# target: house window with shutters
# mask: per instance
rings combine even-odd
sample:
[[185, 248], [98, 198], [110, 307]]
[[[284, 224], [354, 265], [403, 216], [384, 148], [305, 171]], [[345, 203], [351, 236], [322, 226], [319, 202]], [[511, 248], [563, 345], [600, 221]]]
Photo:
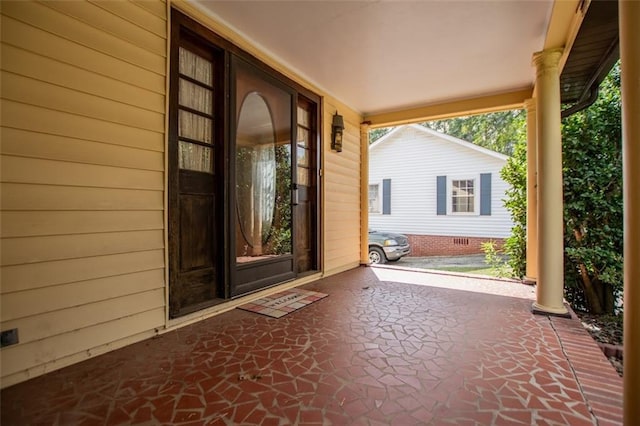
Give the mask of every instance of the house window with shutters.
[[436, 203], [436, 209], [437, 215], [470, 215], [491, 216], [491, 195], [492, 177], [491, 173], [481, 173], [480, 175], [470, 176], [437, 176], [436, 184], [437, 188]]

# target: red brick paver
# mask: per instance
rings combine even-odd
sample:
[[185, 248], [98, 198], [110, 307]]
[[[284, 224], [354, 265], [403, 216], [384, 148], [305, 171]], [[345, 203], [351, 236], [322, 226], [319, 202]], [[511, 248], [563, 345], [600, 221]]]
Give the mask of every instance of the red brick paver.
[[[594, 425], [597, 419], [620, 424], [618, 413], [610, 408], [620, 406], [621, 396], [613, 369], [576, 320], [554, 319], [530, 314], [532, 288], [517, 284], [379, 268], [359, 268], [304, 286], [309, 290], [329, 293], [329, 297], [279, 319], [236, 310], [2, 390], [2, 425], [41, 424], [201, 424], [223, 425], [350, 424], [441, 424], [514, 425], [519, 424]], [[609, 372], [592, 378], [594, 368], [585, 369], [590, 362], [598, 362], [596, 371]], [[599, 390], [589, 386], [590, 380], [608, 384]]]

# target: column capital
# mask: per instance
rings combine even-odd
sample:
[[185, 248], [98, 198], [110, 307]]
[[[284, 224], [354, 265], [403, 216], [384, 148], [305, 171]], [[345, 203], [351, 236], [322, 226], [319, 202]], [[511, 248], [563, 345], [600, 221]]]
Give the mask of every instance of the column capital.
[[532, 61], [533, 65], [539, 70], [554, 68], [558, 67], [560, 60], [564, 51], [564, 48], [554, 48], [537, 52], [533, 54]]
[[525, 108], [527, 112], [532, 112], [536, 110], [536, 98], [529, 98], [524, 101], [524, 110]]

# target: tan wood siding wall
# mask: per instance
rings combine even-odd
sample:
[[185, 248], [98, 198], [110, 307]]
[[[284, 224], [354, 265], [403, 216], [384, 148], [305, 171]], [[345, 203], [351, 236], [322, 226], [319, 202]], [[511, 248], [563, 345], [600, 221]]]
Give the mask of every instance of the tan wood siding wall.
[[[360, 261], [360, 230], [361, 226], [360, 207], [360, 159], [360, 128], [361, 116], [329, 97], [325, 97], [323, 116], [324, 122], [324, 163], [323, 167], [324, 179], [324, 268], [327, 275], [343, 271], [358, 266]], [[345, 127], [342, 152], [331, 151], [331, 126], [333, 115], [337, 112], [344, 117]]]
[[165, 324], [164, 170], [167, 21], [165, 1], [2, 2], [1, 7], [1, 162], [1, 274], [0, 301], [2, 330], [18, 328], [20, 343], [1, 349], [3, 387], [92, 355], [148, 337]]

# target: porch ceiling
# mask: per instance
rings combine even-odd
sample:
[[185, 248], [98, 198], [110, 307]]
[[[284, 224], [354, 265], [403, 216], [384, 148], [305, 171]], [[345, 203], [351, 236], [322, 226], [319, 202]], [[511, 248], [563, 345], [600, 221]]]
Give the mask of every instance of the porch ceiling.
[[449, 101], [510, 92], [532, 87], [535, 75], [531, 62], [532, 53], [542, 49], [554, 1], [364, 1], [358, 2], [336, 1], [219, 1], [195, 0], [201, 9], [213, 15], [273, 57], [359, 112], [368, 115]]

